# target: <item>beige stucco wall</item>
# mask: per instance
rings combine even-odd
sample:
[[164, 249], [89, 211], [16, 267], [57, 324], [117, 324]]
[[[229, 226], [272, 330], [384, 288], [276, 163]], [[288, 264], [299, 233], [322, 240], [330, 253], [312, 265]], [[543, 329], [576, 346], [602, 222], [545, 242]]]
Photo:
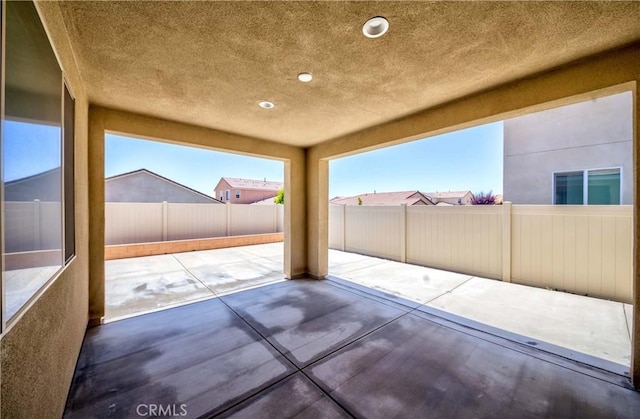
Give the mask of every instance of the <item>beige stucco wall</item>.
[[306, 150], [306, 169], [305, 174], [306, 182], [307, 204], [306, 212], [307, 216], [306, 226], [307, 236], [307, 247], [308, 269], [307, 273], [316, 278], [324, 278], [328, 273], [328, 234], [329, 192], [328, 188], [329, 178], [329, 167], [328, 160], [319, 157], [317, 147]]
[[87, 141], [88, 102], [76, 69], [57, 4], [45, 1], [36, 3], [76, 100], [75, 133], [75, 171], [76, 175], [75, 188], [76, 258], [40, 293], [38, 298], [4, 332], [1, 338], [0, 369], [1, 391], [1, 418], [61, 417], [87, 323], [88, 315], [88, 238]]
[[235, 196], [236, 189], [232, 189], [231, 196], [232, 200], [231, 201], [232, 204], [248, 204], [270, 198], [275, 198], [277, 191], [250, 190], [241, 190], [240, 198], [236, 200], [236, 194]]
[[504, 199], [515, 204], [553, 204], [553, 172], [580, 171], [590, 169], [622, 167], [622, 204], [629, 205], [633, 203], [632, 118], [633, 104], [631, 91], [618, 94], [594, 99], [588, 101], [505, 120], [504, 125]]

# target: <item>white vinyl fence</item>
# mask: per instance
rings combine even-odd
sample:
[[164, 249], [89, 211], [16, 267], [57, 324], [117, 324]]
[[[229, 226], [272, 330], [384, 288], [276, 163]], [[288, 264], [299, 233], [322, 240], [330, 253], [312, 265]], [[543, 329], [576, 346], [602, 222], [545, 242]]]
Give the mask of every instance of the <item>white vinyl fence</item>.
[[5, 202], [4, 207], [4, 220], [5, 253], [11, 253], [45, 250], [62, 249], [61, 202], [48, 202], [32, 201], [30, 202]]
[[425, 206], [343, 206], [331, 205], [329, 211], [329, 247], [335, 249], [517, 283], [550, 288], [631, 303], [632, 293], [632, 206], [529, 206], [506, 203], [501, 206], [455, 206], [447, 207]]
[[105, 244], [110, 245], [181, 240], [282, 232], [284, 224], [284, 205], [255, 205], [164, 203], [123, 203], [107, 202], [105, 206]]

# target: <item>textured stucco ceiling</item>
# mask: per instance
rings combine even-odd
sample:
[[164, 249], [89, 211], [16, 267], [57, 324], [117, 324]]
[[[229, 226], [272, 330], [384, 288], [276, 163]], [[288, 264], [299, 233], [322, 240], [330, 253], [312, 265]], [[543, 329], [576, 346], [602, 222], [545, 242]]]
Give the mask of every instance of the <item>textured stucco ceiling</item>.
[[[567, 63], [573, 60], [640, 40], [640, 2], [607, 2], [185, 2], [102, 1], [96, 2], [60, 2], [61, 8], [80, 70], [92, 103], [299, 146], [312, 145]], [[361, 34], [362, 25], [369, 17], [383, 15], [390, 21], [390, 31], [379, 39], [367, 39]], [[298, 72], [313, 72], [314, 80], [306, 85], [296, 80]], [[273, 101], [277, 108], [267, 111], [256, 106], [261, 99]]]

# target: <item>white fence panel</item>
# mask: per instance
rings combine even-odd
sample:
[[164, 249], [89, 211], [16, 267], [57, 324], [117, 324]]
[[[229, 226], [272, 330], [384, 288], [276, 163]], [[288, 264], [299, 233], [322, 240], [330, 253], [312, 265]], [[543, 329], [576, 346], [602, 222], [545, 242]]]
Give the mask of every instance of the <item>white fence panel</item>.
[[107, 245], [154, 242], [170, 240], [184, 240], [228, 236], [259, 234], [280, 232], [284, 230], [284, 205], [235, 205], [172, 203], [119, 203], [111, 202], [105, 204], [105, 241]]
[[340, 206], [329, 206], [329, 248], [343, 250], [343, 240], [348, 251], [426, 266], [529, 285], [550, 288], [630, 303], [632, 299], [632, 281], [633, 223], [632, 206], [530, 206], [505, 204], [501, 206], [406, 207], [406, 217], [402, 207], [347, 206], [344, 210]]
[[237, 205], [231, 205], [230, 212], [230, 236], [257, 234], [273, 233], [277, 232], [278, 216], [278, 205]]
[[39, 250], [62, 249], [62, 206], [60, 202], [40, 202], [40, 243], [36, 243]]
[[284, 205], [276, 205], [276, 206], [278, 213], [277, 232], [284, 232]]
[[5, 246], [5, 252], [9, 253], [42, 250], [62, 249], [61, 202], [46, 202], [34, 201], [32, 202], [5, 202], [4, 224]]
[[163, 237], [162, 227], [163, 223], [163, 203], [111, 203], [109, 202], [105, 204], [105, 241], [106, 245], [111, 245], [133, 243], [140, 243], [162, 241]]
[[425, 206], [407, 206], [407, 262], [410, 263], [486, 277], [500, 279], [502, 272], [502, 206], [453, 206], [447, 207]]
[[519, 206], [513, 206], [512, 219], [512, 281], [522, 284], [540, 286], [629, 302], [632, 298], [632, 251], [633, 247], [632, 230], [633, 221], [632, 206]]
[[346, 208], [344, 205], [330, 205], [329, 207], [328, 244], [329, 248], [341, 250], [344, 250], [344, 242], [343, 238], [345, 233], [344, 230], [344, 212]]
[[35, 207], [32, 202], [5, 202], [5, 220], [4, 224], [5, 246], [5, 251], [8, 253], [37, 250], [35, 237], [39, 226], [35, 224], [36, 216], [34, 212]]
[[226, 218], [226, 206], [217, 204], [168, 203], [167, 206], [167, 240], [178, 240], [208, 238], [225, 236], [227, 227]]
[[360, 253], [400, 261], [401, 257], [401, 235], [402, 207], [388, 206], [346, 206], [345, 211], [345, 251]]

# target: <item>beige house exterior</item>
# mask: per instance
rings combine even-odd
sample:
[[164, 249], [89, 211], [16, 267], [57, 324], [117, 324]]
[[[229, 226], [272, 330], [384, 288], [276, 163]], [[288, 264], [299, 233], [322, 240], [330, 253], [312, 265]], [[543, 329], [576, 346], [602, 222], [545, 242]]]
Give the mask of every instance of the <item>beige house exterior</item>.
[[[181, 2], [76, 2], [35, 1], [36, 15], [24, 21], [43, 25], [36, 32], [44, 35], [75, 99], [72, 177], [74, 210], [75, 254], [32, 295], [12, 320], [2, 319], [0, 366], [1, 417], [61, 417], [87, 327], [103, 324], [105, 309], [105, 136], [108, 132], [278, 160], [284, 163], [284, 190], [288, 200], [284, 209], [284, 275], [288, 278], [326, 278], [328, 271], [329, 160], [478, 125], [624, 93], [632, 103], [630, 136], [622, 136], [631, 162], [623, 171], [640, 178], [640, 112], [638, 88], [640, 81], [640, 5], [636, 2], [505, 2], [415, 3], [409, 6], [395, 2], [301, 2], [294, 7], [284, 2], [193, 2], [187, 7]], [[630, 380], [640, 387], [640, 210], [637, 198], [633, 204], [634, 269], [633, 324]], [[390, 31], [380, 39], [362, 37], [362, 21], [382, 13], [393, 17]], [[24, 72], [15, 87], [25, 89], [24, 99], [33, 98], [31, 72]], [[314, 63], [314, 80], [308, 85], [298, 84], [296, 73], [310, 70], [304, 63]], [[623, 197], [640, 196], [640, 182], [627, 182]], [[3, 89], [5, 107], [16, 105], [15, 96]], [[617, 154], [615, 143], [602, 144], [601, 150]], [[257, 104], [268, 98], [276, 105], [266, 110]], [[19, 14], [3, 14], [4, 20], [12, 23]], [[505, 188], [505, 200], [512, 200], [509, 189]], [[299, 40], [306, 30], [304, 48]]]
[[[517, 204], [560, 204], [563, 197], [555, 195], [562, 193], [558, 181], [563, 181], [562, 174], [569, 174], [577, 179], [577, 196], [568, 203], [585, 204], [589, 201], [589, 178], [593, 179], [598, 173], [611, 174], [617, 178], [616, 183], [603, 192], [610, 197], [599, 202], [628, 205], [633, 204], [633, 98], [631, 92], [625, 92], [504, 120], [504, 200]], [[596, 193], [591, 185], [592, 195]]]
[[469, 191], [449, 191], [445, 192], [428, 192], [424, 194], [436, 205], [440, 204], [459, 205], [470, 205], [473, 198], [473, 194]]
[[281, 182], [262, 180], [222, 177], [214, 189], [215, 197], [224, 203], [237, 204], [251, 204], [271, 198], [275, 197], [280, 189], [284, 189], [284, 184]]
[[347, 197], [336, 197], [330, 200], [330, 204], [337, 205], [358, 205], [381, 206], [393, 206], [406, 205], [410, 206], [419, 205], [433, 205], [429, 198], [419, 191], [400, 191], [398, 192], [378, 192], [368, 193]]

